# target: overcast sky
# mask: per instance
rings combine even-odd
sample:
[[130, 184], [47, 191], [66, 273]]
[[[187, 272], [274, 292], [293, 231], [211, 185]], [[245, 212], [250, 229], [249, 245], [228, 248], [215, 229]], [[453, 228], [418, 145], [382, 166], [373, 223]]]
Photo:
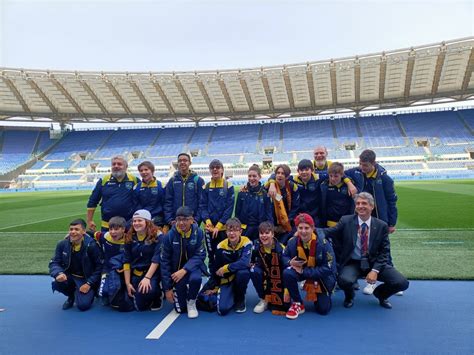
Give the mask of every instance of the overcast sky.
[[150, 1], [100, 0], [64, 1], [0, 0], [0, 66], [36, 69], [57, 69], [119, 71], [169, 71], [241, 68], [306, 62], [403, 48], [471, 36], [474, 32], [474, 1], [338, 1], [260, 0], [242, 1], [192, 0]]

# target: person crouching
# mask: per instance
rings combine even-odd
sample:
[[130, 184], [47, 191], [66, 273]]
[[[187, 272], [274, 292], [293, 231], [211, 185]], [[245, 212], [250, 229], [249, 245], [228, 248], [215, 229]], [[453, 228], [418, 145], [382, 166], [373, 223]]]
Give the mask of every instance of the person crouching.
[[68, 297], [62, 307], [65, 310], [72, 308], [75, 302], [78, 309], [82, 311], [88, 310], [93, 304], [95, 292], [99, 285], [101, 276], [102, 266], [102, 258], [100, 249], [95, 240], [86, 234], [86, 222], [82, 219], [77, 219], [70, 222], [68, 235], [61, 241], [57, 244], [54, 256], [50, 261], [49, 266], [50, 275], [54, 278], [52, 285], [53, 292], [56, 291], [62, 293]]
[[176, 212], [176, 222], [167, 234], [165, 235], [161, 254], [162, 270], [162, 280], [163, 286], [167, 300], [174, 305], [176, 312], [181, 313], [187, 312], [188, 318], [198, 318], [198, 313], [196, 306], [196, 301], [202, 282], [202, 272], [207, 271], [204, 262], [206, 255], [204, 243], [204, 233], [194, 221], [193, 215], [193, 211], [190, 207], [182, 206]]
[[217, 300], [217, 310], [219, 315], [227, 315], [232, 308], [238, 313], [244, 313], [246, 309], [245, 297], [248, 283], [250, 278], [250, 273], [249, 269], [251, 257], [252, 242], [247, 237], [242, 235], [241, 221], [237, 218], [231, 218], [226, 223], [226, 230], [227, 238], [218, 244], [216, 254], [216, 265], [217, 269], [216, 274], [218, 277], [220, 285]]
[[335, 286], [336, 278], [336, 263], [333, 249], [331, 245], [324, 237], [322, 230], [315, 230], [313, 218], [309, 214], [301, 213], [295, 219], [295, 224], [297, 228], [296, 236], [290, 239], [283, 254], [289, 259], [288, 266], [283, 273], [283, 282], [285, 287], [288, 291], [292, 302], [290, 308], [286, 314], [287, 319], [295, 319], [301, 314], [305, 312], [305, 308], [298, 287], [298, 281], [305, 281], [304, 286], [306, 293], [306, 300], [314, 302], [316, 313], [323, 315], [327, 315], [330, 311], [332, 306], [331, 299], [331, 295]]

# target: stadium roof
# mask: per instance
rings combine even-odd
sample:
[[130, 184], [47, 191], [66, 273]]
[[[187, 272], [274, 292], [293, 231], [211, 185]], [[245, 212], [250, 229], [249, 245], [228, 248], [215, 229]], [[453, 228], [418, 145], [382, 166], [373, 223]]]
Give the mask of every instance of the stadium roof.
[[305, 63], [245, 69], [181, 72], [88, 72], [0, 68], [0, 119], [7, 120], [23, 117], [34, 121], [48, 119], [57, 122], [138, 122], [215, 121], [290, 116], [316, 115], [331, 112], [356, 111], [408, 106], [423, 100], [434, 102], [441, 98], [464, 100], [474, 95], [474, 36], [462, 39], [386, 52]]

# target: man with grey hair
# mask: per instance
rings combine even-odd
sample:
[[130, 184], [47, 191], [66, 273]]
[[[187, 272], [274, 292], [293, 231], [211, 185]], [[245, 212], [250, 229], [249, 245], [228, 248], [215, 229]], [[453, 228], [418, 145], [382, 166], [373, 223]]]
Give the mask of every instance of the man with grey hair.
[[113, 157], [111, 161], [111, 173], [104, 176], [98, 180], [94, 189], [89, 199], [87, 206], [87, 223], [89, 228], [94, 231], [97, 229], [93, 219], [95, 210], [98, 204], [101, 203], [101, 231], [108, 231], [108, 220], [114, 216], [124, 217], [127, 221], [130, 220], [134, 211], [133, 192], [133, 187], [138, 183], [138, 178], [128, 173], [127, 174], [128, 162], [123, 156], [119, 155]]
[[355, 196], [355, 215], [347, 215], [342, 217], [336, 226], [326, 230], [326, 236], [332, 240], [339, 271], [338, 284], [345, 294], [344, 307], [348, 308], [352, 307], [355, 294], [353, 288], [354, 282], [360, 277], [364, 277], [369, 284], [374, 284], [378, 281], [384, 282], [375, 288], [373, 295], [378, 299], [380, 306], [389, 309], [393, 307], [387, 299], [397, 292], [407, 290], [409, 283], [406, 278], [389, 263], [390, 253], [390, 242], [388, 237], [389, 231], [387, 223], [371, 215], [374, 208], [374, 198], [368, 192], [361, 192]]

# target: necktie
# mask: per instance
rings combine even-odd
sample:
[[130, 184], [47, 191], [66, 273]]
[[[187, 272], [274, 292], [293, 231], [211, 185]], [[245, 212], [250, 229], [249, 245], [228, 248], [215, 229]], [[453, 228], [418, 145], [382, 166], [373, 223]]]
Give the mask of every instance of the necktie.
[[360, 234], [361, 248], [361, 255], [363, 256], [367, 256], [368, 252], [368, 227], [366, 223], [362, 223], [361, 228]]

